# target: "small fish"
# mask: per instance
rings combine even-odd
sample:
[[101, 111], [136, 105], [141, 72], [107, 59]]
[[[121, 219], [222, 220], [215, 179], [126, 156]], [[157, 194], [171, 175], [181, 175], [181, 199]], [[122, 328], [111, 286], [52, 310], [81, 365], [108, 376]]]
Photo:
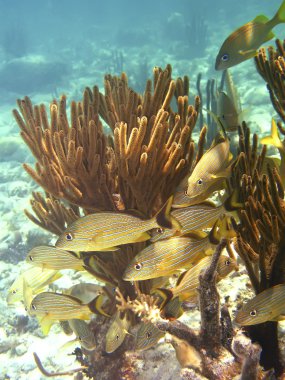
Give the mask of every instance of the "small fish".
[[135, 350], [146, 350], [156, 345], [160, 339], [164, 337], [166, 333], [162, 331], [156, 327], [153, 323], [149, 322], [145, 323], [141, 322], [138, 330], [136, 334], [136, 337]]
[[224, 41], [216, 58], [215, 69], [218, 70], [222, 70], [236, 65], [246, 60], [254, 57], [257, 53], [257, 49], [265, 42], [270, 40], [275, 37], [272, 29], [277, 25], [285, 22], [285, 0], [284, 0], [274, 17], [269, 20], [266, 16], [262, 15], [257, 16], [255, 19], [242, 26], [236, 30]]
[[79, 319], [72, 319], [68, 321], [71, 328], [75, 334], [80, 343], [82, 347], [89, 351], [91, 351], [95, 349], [96, 348], [96, 344], [94, 335], [88, 324], [83, 320]]
[[38, 317], [44, 333], [48, 332], [52, 323], [55, 321], [74, 319], [90, 319], [91, 315], [94, 313], [98, 314], [98, 309], [102, 315], [109, 316], [101, 309], [100, 298], [102, 296], [98, 296], [88, 304], [84, 304], [78, 299], [73, 296], [50, 292], [43, 292], [34, 297], [31, 303], [29, 311], [30, 315]]
[[229, 163], [232, 157], [230, 150], [229, 139], [222, 139], [208, 150], [205, 153], [195, 167], [188, 179], [188, 185], [186, 193], [189, 200], [189, 204], [194, 205], [202, 202], [210, 196], [215, 191], [222, 189], [225, 179], [229, 176], [231, 171]]
[[[274, 119], [272, 117], [271, 126], [271, 135], [265, 137], [260, 140], [261, 144], [268, 145], [272, 145], [278, 149], [281, 159], [281, 161], [279, 165], [278, 165], [280, 174], [283, 184], [285, 184], [285, 143], [281, 141], [278, 131], [278, 128], [276, 123]], [[275, 165], [277, 162], [277, 160], [275, 160]]]
[[36, 267], [31, 267], [20, 274], [20, 276], [15, 280], [11, 286], [8, 291], [7, 300], [8, 306], [18, 302], [23, 301], [23, 278], [31, 288], [33, 292], [33, 296], [43, 291], [47, 286], [61, 277], [62, 277], [62, 274], [55, 270], [51, 270], [47, 269], [42, 271], [42, 268]]
[[235, 322], [243, 326], [248, 325], [253, 325], [269, 321], [282, 320], [285, 318], [281, 316], [285, 314], [285, 284], [279, 284], [263, 291], [257, 295], [245, 304], [242, 309], [238, 311], [235, 319]]
[[148, 246], [138, 253], [128, 266], [122, 278], [127, 281], [133, 281], [144, 280], [172, 274], [178, 270], [184, 268], [188, 268], [205, 256], [207, 252], [211, 247], [207, 234], [201, 234], [203, 237], [199, 239], [187, 237], [173, 237], [169, 239], [158, 241]]
[[136, 216], [121, 212], [97, 212], [80, 218], [73, 222], [59, 238], [56, 243], [56, 247], [68, 250], [77, 251], [90, 251], [115, 250], [118, 245], [145, 241], [150, 239], [149, 230], [159, 227], [180, 229], [180, 224], [170, 215], [170, 211], [172, 200], [172, 196], [165, 204], [155, 217], [147, 220], [144, 220]]
[[[169, 290], [172, 294], [172, 298], [176, 299], [178, 296], [180, 301], [190, 300], [195, 301], [198, 295], [197, 290], [199, 283], [199, 276], [202, 270], [206, 268], [211, 264], [212, 258], [211, 256], [207, 256], [202, 259], [195, 265], [187, 271], [181, 274], [177, 282], [175, 287], [165, 290], [165, 294], [164, 298], [169, 297]], [[218, 275], [216, 280], [219, 281], [226, 276], [235, 269], [236, 270], [238, 269], [236, 260], [224, 255], [221, 255], [218, 262], [217, 271]], [[160, 289], [163, 295], [164, 289]]]
[[[210, 264], [212, 260], [212, 256], [207, 256], [199, 261], [199, 262], [187, 271], [182, 274], [178, 280], [176, 285], [173, 289], [169, 289], [172, 293], [174, 298], [179, 296], [179, 300], [195, 300], [197, 297], [197, 289], [199, 285], [199, 276], [202, 270], [206, 269]], [[237, 269], [237, 261], [225, 255], [221, 255], [218, 262], [217, 271], [218, 275], [217, 280], [218, 281], [225, 277], [232, 271]]]
[[171, 343], [175, 350], [177, 359], [179, 363], [182, 368], [188, 367], [196, 369], [200, 372], [201, 372], [203, 363], [202, 358], [199, 352], [185, 340], [177, 338], [176, 336], [172, 335], [170, 340], [169, 342]]
[[[212, 227], [219, 216], [225, 212], [224, 206], [216, 206], [213, 202], [209, 201], [205, 201], [205, 202], [187, 207], [176, 209], [171, 213], [179, 222], [182, 228], [180, 232], [181, 235], [187, 234], [189, 232], [195, 230], [200, 230], [206, 228]], [[173, 230], [164, 230], [160, 228], [159, 229], [153, 230], [151, 234], [152, 234], [151, 242], [155, 242], [175, 235], [176, 232]]]
[[56, 270], [65, 269], [84, 270], [83, 266], [84, 264], [82, 260], [77, 256], [71, 252], [65, 250], [50, 246], [37, 246], [30, 251], [27, 256], [26, 261], [35, 266], [39, 266], [43, 269], [51, 269]]
[[120, 313], [116, 312], [115, 316], [106, 334], [106, 343], [105, 350], [107, 353], [111, 353], [115, 351], [116, 349], [120, 347], [128, 333], [128, 330], [130, 326], [130, 321], [128, 320], [126, 315], [122, 318], [120, 317]]

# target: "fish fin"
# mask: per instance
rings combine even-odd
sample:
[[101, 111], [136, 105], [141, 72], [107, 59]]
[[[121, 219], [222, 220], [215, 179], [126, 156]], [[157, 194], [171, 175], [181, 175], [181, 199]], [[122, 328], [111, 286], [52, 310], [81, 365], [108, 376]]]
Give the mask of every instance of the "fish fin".
[[271, 135], [265, 137], [260, 140], [261, 144], [268, 145], [272, 145], [276, 147], [277, 149], [281, 149], [284, 150], [284, 147], [281, 141], [279, 136], [278, 131], [277, 125], [274, 119], [272, 117], [271, 128]]
[[268, 22], [269, 20], [270, 19], [266, 16], [262, 14], [261, 14], [257, 16], [251, 21], [257, 23], [262, 23], [264, 24]]
[[170, 289], [162, 288], [156, 288], [151, 291], [151, 294], [158, 295], [162, 300], [162, 301], [159, 305], [159, 309], [163, 309], [170, 301], [173, 297], [173, 293]]
[[104, 298], [104, 296], [105, 295], [101, 294], [96, 297], [89, 303], [88, 302], [88, 306], [91, 312], [95, 313], [93, 314], [102, 315], [108, 317], [110, 317], [110, 315], [105, 312], [102, 307], [103, 302]]
[[[104, 252], [115, 251], [119, 251], [120, 249], [119, 247], [113, 246], [114, 247], [109, 247], [97, 249], [94, 249], [94, 251], [101, 252], [101, 251]], [[96, 238], [95, 236], [94, 241], [95, 245], [96, 243]], [[93, 238], [91, 239], [89, 240], [93, 240], [93, 239]]]
[[208, 236], [208, 234], [206, 232], [202, 231], [198, 230], [200, 231], [193, 230], [191, 231], [190, 231], [182, 235], [181, 236], [194, 239], [199, 240], [201, 240]]
[[66, 350], [74, 347], [74, 345], [78, 343], [78, 338], [74, 338], [74, 339], [68, 341], [61, 346], [60, 346], [58, 350], [59, 350], [60, 353]]
[[227, 166], [227, 167], [216, 174], [211, 174], [211, 178], [214, 179], [219, 179], [226, 178], [230, 175], [231, 171], [231, 165]]
[[145, 232], [141, 233], [135, 240], [133, 240], [134, 243], [139, 242], [143, 242], [149, 240], [151, 237], [149, 233]]
[[38, 319], [40, 326], [41, 324], [42, 331], [44, 335], [48, 335], [49, 332], [51, 327], [55, 322], [54, 320], [50, 319], [48, 314], [43, 317]]
[[170, 213], [173, 200], [173, 196], [171, 196], [163, 206], [159, 212], [155, 215], [156, 220], [158, 225], [164, 228], [173, 229], [179, 230], [179, 232], [182, 228], [181, 224], [179, 223], [177, 219], [173, 217]]
[[265, 42], [269, 41], [276, 37], [274, 32], [272, 31], [270, 31], [265, 38], [264, 41]]
[[253, 50], [253, 49], [251, 50], [246, 50], [248, 51], [241, 50], [237, 52], [241, 55], [242, 55], [244, 60], [246, 60], [254, 57], [258, 54], [257, 50]]
[[285, 0], [283, 0], [283, 1], [275, 15], [272, 20], [269, 21], [274, 25], [272, 27], [280, 23], [285, 23]]
[[179, 285], [187, 272], [188, 271], [185, 271], [182, 273], [181, 274], [178, 278], [176, 283], [176, 287]]

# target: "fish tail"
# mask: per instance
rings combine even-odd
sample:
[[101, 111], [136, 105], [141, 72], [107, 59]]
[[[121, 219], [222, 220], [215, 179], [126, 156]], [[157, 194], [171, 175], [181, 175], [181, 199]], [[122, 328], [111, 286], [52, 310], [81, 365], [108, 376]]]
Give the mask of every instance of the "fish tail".
[[159, 309], [161, 310], [170, 302], [173, 297], [173, 293], [171, 289], [161, 288], [156, 288], [150, 293], [153, 294], [158, 295], [162, 300], [162, 301], [159, 305]]
[[155, 216], [156, 221], [158, 225], [164, 228], [171, 229], [175, 229], [179, 231], [183, 228], [182, 227], [178, 220], [170, 214], [172, 204], [173, 200], [173, 196], [171, 196], [163, 206], [161, 209]]
[[105, 297], [101, 294], [96, 297], [89, 303], [88, 302], [88, 306], [91, 312], [98, 315], [102, 315], [108, 317], [110, 317], [110, 315], [105, 312], [102, 307], [103, 302], [104, 298]]
[[281, 5], [272, 20], [272, 22], [275, 26], [276, 25], [280, 23], [285, 23], [285, 0], [283, 0], [282, 4]]

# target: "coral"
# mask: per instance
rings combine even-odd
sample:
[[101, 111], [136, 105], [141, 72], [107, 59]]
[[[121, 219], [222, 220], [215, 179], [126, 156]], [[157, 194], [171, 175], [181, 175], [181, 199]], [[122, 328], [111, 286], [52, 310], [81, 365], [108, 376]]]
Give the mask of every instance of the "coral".
[[285, 122], [285, 39], [283, 42], [278, 39], [276, 41], [276, 49], [270, 45], [267, 50], [267, 55], [265, 48], [261, 48], [258, 54], [255, 58], [256, 68], [259, 73], [266, 82], [272, 104], [282, 120]]
[[[44, 105], [33, 105], [28, 97], [18, 101], [19, 110], [12, 111], [21, 130], [21, 135], [36, 159], [35, 169], [25, 163], [24, 168], [34, 181], [44, 189], [46, 196], [34, 191], [31, 203], [33, 214], [26, 210], [26, 215], [36, 224], [59, 236], [71, 222], [83, 216], [100, 210], [134, 212], [144, 219], [153, 217], [180, 184], [179, 192], [185, 185], [185, 178], [202, 157], [206, 139], [207, 128], [202, 126], [197, 144], [196, 155], [192, 133], [200, 110], [200, 97], [196, 97], [193, 106], [188, 103], [189, 79], [185, 77], [173, 81], [171, 65], [163, 69], [156, 67], [153, 72], [153, 80], [147, 80], [143, 96], [129, 88], [127, 76], [123, 73], [120, 77], [105, 75], [104, 93], [100, 92], [98, 87], [86, 88], [81, 102], [71, 102], [69, 119], [67, 115], [66, 96], [51, 103], [49, 113]], [[215, 380], [222, 379], [231, 379], [249, 365], [258, 373], [259, 348], [241, 340], [238, 344], [226, 305], [221, 308], [216, 285], [216, 268], [222, 249], [230, 246], [229, 240], [222, 239], [215, 251], [210, 266], [202, 272], [198, 289], [201, 318], [201, 328], [198, 333], [176, 319], [177, 314], [169, 319], [165, 318], [165, 308], [170, 304], [169, 299], [163, 301], [156, 290], [155, 280], [138, 281], [134, 283], [123, 280], [123, 275], [128, 264], [149, 242], [120, 245], [117, 252], [79, 252], [86, 270], [103, 283], [102, 288], [105, 314], [118, 316], [126, 319], [133, 329], [139, 321], [151, 321], [156, 327], [172, 336], [171, 342], [181, 366], [192, 366], [196, 374]], [[257, 136], [253, 137], [253, 146], [250, 145], [249, 131], [245, 125], [239, 130], [240, 150], [237, 160], [232, 163], [232, 173], [228, 185], [231, 196], [224, 206], [238, 208], [236, 247], [244, 261], [256, 293], [282, 280], [283, 272], [278, 273], [278, 262], [282, 263], [282, 253], [280, 247], [284, 234], [283, 227], [285, 223], [283, 200], [284, 192], [277, 170], [269, 168], [267, 176], [263, 174], [266, 149], [257, 155]], [[132, 335], [128, 334], [122, 345], [110, 353], [102, 352], [111, 321], [102, 316], [96, 316], [89, 325], [94, 334], [97, 346], [93, 352], [76, 351], [76, 357], [85, 368], [84, 372], [91, 378], [115, 378], [119, 373], [120, 378], [134, 378], [134, 363], [138, 355], [127, 351], [132, 347]], [[273, 365], [280, 374], [277, 339], [273, 337], [273, 351], [277, 356]], [[261, 356], [262, 364], [268, 367], [262, 356], [271, 357], [263, 341], [257, 339], [262, 348]], [[241, 346], [249, 354], [238, 360], [233, 353], [233, 348], [238, 351]], [[257, 276], [253, 266], [259, 260], [261, 275]], [[272, 332], [276, 332], [277, 322], [267, 322], [273, 327]], [[226, 238], [226, 229], [220, 227]], [[192, 375], [185, 372], [183, 378]], [[269, 282], [274, 272], [274, 281]], [[36, 356], [37, 365], [41, 366]], [[107, 137], [106, 128], [110, 133]]]
[[[245, 265], [254, 290], [256, 294], [272, 286], [285, 282], [284, 228], [285, 224], [284, 189], [277, 168], [266, 163], [266, 145], [262, 149], [259, 155], [257, 151], [258, 143], [257, 135], [253, 136], [251, 145], [249, 128], [244, 124], [239, 130], [239, 153], [236, 164], [233, 168], [230, 183], [233, 190], [232, 197], [232, 203], [238, 207], [240, 222], [236, 227], [238, 234], [235, 243], [235, 247]], [[284, 369], [280, 355], [277, 334], [277, 322], [272, 321], [247, 327], [250, 337], [261, 345], [262, 349], [261, 356], [261, 364], [266, 369], [274, 368], [277, 375], [283, 374]]]

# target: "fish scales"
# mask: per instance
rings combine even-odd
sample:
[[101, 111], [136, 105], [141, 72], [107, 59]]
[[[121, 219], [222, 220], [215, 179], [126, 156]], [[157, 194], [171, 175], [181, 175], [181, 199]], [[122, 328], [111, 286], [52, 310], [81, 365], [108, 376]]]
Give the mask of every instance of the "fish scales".
[[[99, 217], [95, 214], [88, 215], [78, 220], [67, 229], [66, 233], [74, 234], [74, 240], [79, 238], [82, 242], [78, 243], [78, 247], [82, 250], [86, 249], [93, 248], [93, 240], [95, 245], [98, 244], [98, 249], [108, 247], [116, 246], [124, 243], [127, 237], [131, 242], [137, 236], [141, 234], [142, 230], [146, 231], [158, 226], [154, 219], [146, 220], [141, 220], [138, 218], [128, 215], [127, 217], [123, 215], [114, 215], [106, 213], [102, 213]], [[62, 235], [57, 242], [56, 246], [61, 247], [65, 249], [69, 248], [75, 250], [77, 246], [76, 242], [65, 241], [65, 236]], [[96, 218], [96, 224], [92, 222]], [[118, 228], [118, 224], [120, 224], [120, 228]], [[99, 224], [102, 226], [100, 230]]]
[[[212, 260], [212, 256], [207, 256], [202, 258], [199, 262], [187, 271], [181, 280], [178, 285], [171, 289], [172, 293], [174, 298], [175, 297], [185, 294], [185, 299], [192, 296], [196, 296], [196, 290], [199, 284], [199, 276], [202, 270], [208, 267]], [[237, 261], [224, 255], [221, 255], [218, 262], [217, 270], [218, 276], [217, 280], [219, 280], [226, 276], [237, 267]]]
[[257, 295], [245, 304], [238, 312], [235, 320], [237, 324], [244, 325], [252, 325], [257, 324], [276, 319], [279, 315], [285, 314], [285, 284], [280, 284], [265, 290]]
[[32, 301], [30, 308], [31, 315], [36, 315], [40, 316], [48, 315], [50, 319], [61, 320], [66, 320], [70, 319], [82, 314], [91, 314], [90, 310], [88, 305], [82, 304], [80, 300], [72, 297], [57, 293], [48, 292], [44, 292], [37, 295]]
[[34, 294], [35, 294], [62, 276], [57, 270], [44, 269], [37, 267], [32, 267], [21, 273], [19, 277], [15, 280], [9, 289], [7, 297], [7, 302], [9, 305], [17, 302], [23, 300], [23, 279], [25, 279], [29, 287], [32, 288]]
[[136, 335], [136, 342], [135, 349], [138, 350], [146, 350], [156, 345], [159, 340], [163, 337], [164, 337], [165, 333], [157, 328], [153, 323], [149, 322], [146, 323], [142, 322], [141, 323]]
[[[152, 244], [141, 251], [132, 261], [127, 268], [124, 275], [124, 280], [140, 280], [152, 278], [174, 273], [176, 270], [189, 267], [196, 261], [205, 256], [205, 250], [209, 248], [210, 244], [207, 237], [199, 240], [185, 237], [174, 237], [167, 240], [162, 240]], [[141, 267], [138, 271], [137, 267], [138, 263]]]
[[55, 270], [66, 269], [73, 269], [78, 270], [83, 269], [83, 264], [82, 260], [73, 254], [65, 250], [50, 246], [39, 246], [32, 249], [28, 254], [26, 260], [33, 265]]

